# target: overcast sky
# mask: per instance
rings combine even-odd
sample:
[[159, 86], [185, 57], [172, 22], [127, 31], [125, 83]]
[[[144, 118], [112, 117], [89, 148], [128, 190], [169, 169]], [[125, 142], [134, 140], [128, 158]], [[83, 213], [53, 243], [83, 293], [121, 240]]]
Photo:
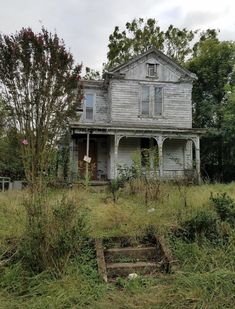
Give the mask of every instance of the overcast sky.
[[35, 31], [40, 30], [42, 24], [50, 31], [56, 31], [59, 36], [64, 39], [67, 47], [69, 47], [77, 62], [101, 71], [102, 63], [106, 61], [108, 38], [116, 25], [124, 29], [126, 22], [138, 17], [149, 18], [155, 18], [158, 22], [159, 26], [164, 30], [171, 24], [178, 27], [186, 27], [189, 29], [202, 29], [213, 28], [220, 29], [220, 38], [224, 40], [235, 40], [235, 0], [125, 0], [0, 0], [0, 31], [3, 33], [13, 33], [21, 28], [31, 26]]

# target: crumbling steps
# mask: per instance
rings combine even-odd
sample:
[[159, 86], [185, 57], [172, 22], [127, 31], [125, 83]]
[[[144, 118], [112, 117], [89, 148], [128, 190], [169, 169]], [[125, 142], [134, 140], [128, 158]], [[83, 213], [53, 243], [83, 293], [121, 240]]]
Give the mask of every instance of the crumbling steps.
[[156, 262], [144, 262], [140, 261], [142, 262], [137, 262], [129, 263], [131, 262], [119, 263], [107, 263], [106, 266], [108, 278], [125, 277], [132, 273], [135, 273], [139, 275], [146, 275], [155, 274], [157, 271], [161, 266], [161, 264]]
[[[114, 240], [113, 244], [113, 248], [104, 249], [102, 239], [95, 239], [96, 248], [98, 269], [100, 274], [102, 278], [105, 282], [114, 280], [118, 277], [127, 277], [129, 274], [134, 273], [141, 275], [153, 275], [161, 271], [167, 272], [171, 271], [174, 261], [170, 251], [165, 242], [163, 237], [156, 237], [156, 241], [152, 244], [147, 246], [142, 244], [135, 246], [117, 247], [119, 248], [114, 247], [116, 245], [121, 244]], [[128, 243], [128, 240], [127, 240], [122, 243]]]
[[153, 247], [134, 247], [114, 248], [104, 250], [105, 261], [108, 263], [109, 262], [118, 262], [122, 261], [125, 262], [152, 261], [156, 261], [157, 259], [157, 251], [155, 246], [151, 246]]

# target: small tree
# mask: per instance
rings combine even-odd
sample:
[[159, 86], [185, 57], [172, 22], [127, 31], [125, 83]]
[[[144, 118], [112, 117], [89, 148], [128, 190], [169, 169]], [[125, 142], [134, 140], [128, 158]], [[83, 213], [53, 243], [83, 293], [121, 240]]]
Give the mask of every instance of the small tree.
[[75, 115], [77, 102], [76, 97], [80, 95], [76, 90], [80, 77], [81, 65], [74, 65], [74, 60], [72, 54], [66, 50], [64, 42], [58, 38], [57, 33], [53, 34], [49, 32], [43, 27], [39, 33], [34, 33], [31, 28], [24, 28], [13, 35], [0, 35], [0, 88], [3, 99], [5, 101], [11, 117], [21, 137], [21, 146], [24, 168], [27, 181], [32, 188], [40, 188], [40, 180], [47, 171], [50, 160], [50, 154], [63, 129], [68, 125], [68, 119]]

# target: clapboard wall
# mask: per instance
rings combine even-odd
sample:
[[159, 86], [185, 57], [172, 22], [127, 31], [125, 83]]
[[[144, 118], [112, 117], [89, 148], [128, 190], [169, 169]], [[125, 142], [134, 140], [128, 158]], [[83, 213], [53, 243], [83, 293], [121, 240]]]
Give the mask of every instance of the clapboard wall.
[[192, 84], [188, 82], [188, 83], [151, 82], [146, 84], [160, 86], [163, 88], [163, 114], [155, 117], [145, 117], [141, 116], [141, 91], [143, 83], [136, 80], [114, 79], [110, 82], [111, 100], [111, 121], [139, 125], [152, 125], [182, 128], [192, 128], [192, 107], [191, 98]]

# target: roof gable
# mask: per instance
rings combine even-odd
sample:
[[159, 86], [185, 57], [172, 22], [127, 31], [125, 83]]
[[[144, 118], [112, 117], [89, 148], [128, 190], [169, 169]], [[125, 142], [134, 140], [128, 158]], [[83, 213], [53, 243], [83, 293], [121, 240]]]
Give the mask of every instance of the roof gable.
[[160, 51], [153, 47], [153, 48], [148, 49], [146, 52], [139, 55], [131, 59], [127, 62], [125, 63], [120, 65], [109, 72], [109, 73], [114, 74], [123, 73], [129, 70], [127, 69], [134, 66], [136, 63], [141, 62], [141, 60], [145, 61], [147, 56], [148, 57], [147, 62], [150, 63], [165, 64], [172, 70], [177, 74], [188, 78], [193, 80], [198, 78], [197, 77], [194, 73], [193, 73], [184, 68]]

